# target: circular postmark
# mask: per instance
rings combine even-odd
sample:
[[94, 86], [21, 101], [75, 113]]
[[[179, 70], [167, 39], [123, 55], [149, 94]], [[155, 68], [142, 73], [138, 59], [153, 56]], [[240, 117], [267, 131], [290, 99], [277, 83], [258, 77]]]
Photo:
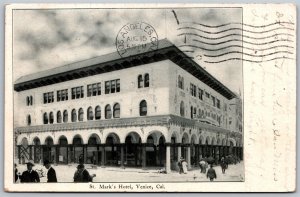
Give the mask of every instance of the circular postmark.
[[156, 50], [158, 47], [158, 37], [156, 32], [154, 28], [150, 25], [144, 22], [137, 22], [135, 23], [129, 23], [123, 26], [118, 33], [118, 34], [116, 38], [116, 48], [118, 52], [121, 57], [126, 57], [145, 52], [150, 51]]

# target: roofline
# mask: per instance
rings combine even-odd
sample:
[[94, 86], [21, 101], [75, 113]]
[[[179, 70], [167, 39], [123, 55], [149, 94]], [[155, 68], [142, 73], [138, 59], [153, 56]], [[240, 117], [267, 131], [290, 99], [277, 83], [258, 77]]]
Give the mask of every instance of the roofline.
[[[93, 58], [68, 64], [64, 66], [51, 69], [19, 78], [14, 85], [14, 90], [19, 92], [25, 90], [49, 85], [71, 80], [95, 75], [124, 69], [141, 65], [169, 59], [170, 60], [209, 86], [213, 89], [221, 94], [228, 99], [231, 99], [238, 96], [219, 81], [188, 56], [172, 43], [166, 39], [159, 40], [158, 49], [154, 51], [149, 51], [131, 56], [127, 57], [122, 57], [116, 52]], [[41, 74], [45, 76], [34, 78], [37, 74]], [[54, 74], [50, 75], [46, 74], [52, 71]], [[33, 78], [30, 80], [23, 80], [27, 78]]]

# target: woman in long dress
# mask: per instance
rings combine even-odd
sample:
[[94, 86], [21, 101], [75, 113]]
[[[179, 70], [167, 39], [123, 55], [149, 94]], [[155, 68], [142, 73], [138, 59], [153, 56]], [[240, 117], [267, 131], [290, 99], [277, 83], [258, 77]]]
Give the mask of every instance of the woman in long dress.
[[184, 160], [183, 159], [182, 164], [184, 174], [187, 174], [187, 167], [188, 165], [186, 161]]

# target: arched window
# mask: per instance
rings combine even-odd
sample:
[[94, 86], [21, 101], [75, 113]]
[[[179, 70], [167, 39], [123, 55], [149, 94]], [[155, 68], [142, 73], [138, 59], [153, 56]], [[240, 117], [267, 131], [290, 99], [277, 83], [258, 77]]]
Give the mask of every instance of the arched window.
[[146, 116], [147, 114], [147, 102], [144, 100], [143, 99], [140, 103], [140, 107], [139, 105], [140, 109], [140, 116]]
[[120, 104], [118, 103], [116, 103], [113, 108], [113, 117], [116, 118], [120, 118]]
[[106, 105], [105, 110], [105, 119], [110, 119], [112, 115], [111, 111], [111, 107], [108, 103], [108, 105]]
[[144, 76], [144, 87], [149, 87], [149, 75], [147, 72]]
[[52, 124], [53, 124], [54, 120], [53, 112], [50, 112], [49, 117], [49, 123]]
[[138, 88], [142, 88], [143, 86], [143, 79], [142, 75], [139, 75], [138, 78]]
[[72, 122], [76, 122], [77, 118], [76, 111], [77, 110], [73, 109], [71, 115], [71, 120]]
[[80, 108], [78, 112], [78, 119], [79, 121], [83, 121], [84, 116], [84, 112], [82, 108]]
[[87, 111], [87, 120], [93, 120], [94, 116], [93, 118], [93, 111], [92, 107], [89, 107]]
[[101, 110], [100, 106], [96, 106], [95, 111], [95, 118], [96, 120], [101, 119]]
[[64, 123], [68, 122], [68, 114], [67, 110], [64, 110], [63, 115], [63, 121]]
[[180, 115], [184, 117], [185, 113], [184, 103], [185, 102], [181, 101], [180, 106]]
[[27, 125], [30, 126], [31, 124], [31, 116], [29, 115], [27, 115]]
[[57, 123], [61, 123], [62, 121], [61, 111], [58, 111], [57, 114]]
[[48, 124], [48, 116], [46, 112], [43, 114], [43, 122], [44, 124]]

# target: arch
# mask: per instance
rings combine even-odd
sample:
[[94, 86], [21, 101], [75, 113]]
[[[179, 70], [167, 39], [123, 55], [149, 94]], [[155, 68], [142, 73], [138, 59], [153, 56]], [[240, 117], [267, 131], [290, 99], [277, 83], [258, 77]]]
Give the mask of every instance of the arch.
[[105, 107], [105, 119], [111, 119], [112, 115], [111, 111], [111, 107], [108, 103]]
[[63, 121], [64, 123], [68, 122], [68, 111], [66, 110], [64, 110], [63, 115]]
[[61, 111], [58, 111], [57, 114], [57, 123], [61, 123], [62, 121]]
[[220, 138], [217, 138], [217, 145], [222, 145], [221, 140]]
[[93, 134], [89, 135], [87, 143], [89, 145], [96, 145], [101, 143], [100, 137], [95, 133], [91, 133]]
[[83, 121], [84, 117], [84, 112], [82, 108], [81, 107], [78, 111], [78, 121]]
[[159, 140], [162, 135], [166, 141], [166, 138], [162, 132], [155, 130], [150, 132], [149, 132], [147, 136], [146, 137], [146, 142], [148, 138], [151, 137], [153, 138], [153, 141], [155, 145], [159, 144]]
[[53, 138], [51, 136], [47, 136], [45, 140], [45, 143], [44, 144], [48, 146], [54, 145]]
[[68, 140], [66, 136], [65, 135], [61, 135], [58, 139], [58, 140], [57, 144], [62, 145], [68, 145]]
[[205, 143], [205, 141], [203, 140], [205, 140], [203, 136], [201, 134], [199, 138], [199, 143], [200, 145], [204, 145]]
[[83, 140], [81, 136], [81, 135], [78, 134], [74, 136], [72, 142], [73, 145], [82, 145], [83, 144]]
[[232, 138], [228, 138], [227, 145], [228, 146], [236, 146], [236, 141]]
[[43, 115], [43, 122], [44, 124], [48, 124], [48, 116], [46, 111]]
[[197, 138], [196, 134], [192, 134], [191, 139], [191, 143], [196, 144], [198, 144]]
[[36, 138], [35, 136], [32, 142], [33, 145], [41, 145], [41, 143], [40, 139], [36, 136]]
[[113, 109], [113, 117], [116, 118], [120, 118], [120, 105], [121, 104], [118, 103], [114, 104]]
[[175, 131], [173, 131], [171, 135], [171, 142], [173, 137], [174, 139], [175, 137], [175, 142], [173, 143], [180, 143], [180, 138], [181, 140], [179, 133]]
[[72, 122], [76, 122], [77, 121], [77, 117], [76, 110], [74, 109], [72, 109], [71, 116], [71, 120]]
[[216, 145], [216, 138], [214, 136], [211, 141], [211, 145]]
[[138, 75], [138, 88], [142, 88], [143, 86], [143, 76], [142, 75]]
[[87, 113], [87, 120], [93, 120], [94, 118], [93, 110], [91, 106], [89, 108], [88, 106]]
[[29, 145], [27, 137], [22, 137], [24, 138], [20, 138], [17, 144], [19, 145], [28, 146]]
[[227, 144], [227, 140], [228, 139], [224, 138], [222, 140], [222, 146], [226, 146]]
[[131, 137], [131, 143], [141, 143], [141, 138], [140, 134], [134, 131], [130, 132], [125, 136], [124, 142], [126, 143], [126, 139], [129, 137]]
[[182, 135], [181, 139], [181, 143], [183, 144], [187, 144], [191, 141], [189, 141], [189, 136], [186, 132]]
[[53, 124], [54, 120], [53, 112], [50, 112], [49, 115], [49, 123], [52, 124]]
[[105, 139], [105, 143], [108, 144], [116, 144], [120, 143], [120, 139], [118, 135], [116, 133], [112, 132], [110, 134], [109, 132]]
[[97, 120], [101, 119], [101, 108], [99, 105], [95, 107], [95, 120]]
[[205, 140], [205, 144], [210, 145], [211, 145], [211, 140], [209, 136], [207, 136]]
[[181, 101], [180, 106], [180, 116], [184, 117], [185, 115], [185, 110], [184, 103], [185, 102]]
[[147, 72], [144, 76], [144, 87], [149, 87], [149, 75]]
[[139, 112], [140, 116], [146, 116], [147, 114], [147, 102], [144, 100], [142, 100], [139, 105]]

